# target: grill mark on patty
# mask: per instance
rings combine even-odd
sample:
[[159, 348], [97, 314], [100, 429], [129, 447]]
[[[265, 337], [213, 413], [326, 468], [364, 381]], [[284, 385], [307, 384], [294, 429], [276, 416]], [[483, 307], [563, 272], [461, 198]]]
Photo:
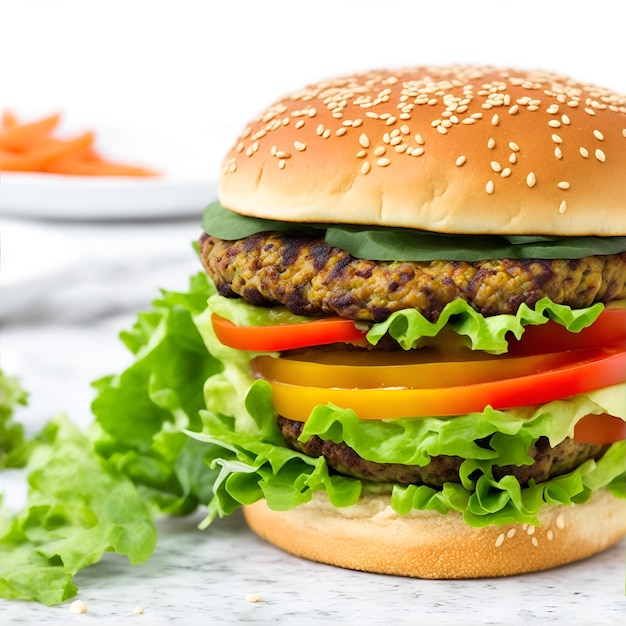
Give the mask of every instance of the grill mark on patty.
[[431, 321], [435, 321], [446, 304], [460, 297], [483, 315], [513, 314], [523, 302], [532, 307], [544, 295], [556, 302], [579, 308], [626, 297], [626, 254], [600, 255], [568, 260], [502, 259], [473, 262], [379, 262], [355, 258], [315, 236], [260, 233], [238, 241], [224, 241], [203, 233], [200, 239], [201, 258], [206, 271], [213, 278], [219, 294], [229, 297], [241, 296], [257, 304], [281, 303], [294, 313], [314, 316], [333, 315], [362, 320], [381, 321], [397, 310], [415, 308]]

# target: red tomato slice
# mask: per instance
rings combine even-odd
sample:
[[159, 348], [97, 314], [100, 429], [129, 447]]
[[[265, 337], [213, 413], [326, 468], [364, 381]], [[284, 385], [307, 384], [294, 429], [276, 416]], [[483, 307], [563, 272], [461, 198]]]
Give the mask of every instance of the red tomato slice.
[[522, 354], [542, 352], [555, 352], [565, 350], [571, 350], [586, 349], [611, 345], [620, 345], [626, 348], [626, 309], [622, 308], [604, 309], [593, 324], [576, 333], [571, 332], [561, 325], [551, 320], [542, 325], [534, 326], [526, 326], [520, 340], [510, 339], [508, 354]]
[[212, 321], [213, 327], [217, 337], [224, 345], [240, 350], [264, 352], [282, 351], [315, 345], [324, 345], [337, 342], [366, 343], [365, 337], [367, 330], [362, 330], [356, 327], [354, 321], [337, 317], [327, 318], [322, 318], [303, 323], [248, 327], [244, 326], [239, 326], [216, 314], [212, 314]]
[[626, 423], [623, 419], [607, 414], [599, 415], [588, 415], [584, 417], [576, 424], [573, 438], [580, 442], [598, 444], [609, 444], [626, 439]]
[[[278, 324], [270, 326], [239, 326], [214, 313], [211, 320], [217, 336], [223, 344], [236, 349], [251, 351], [280, 351], [333, 343], [355, 343], [366, 346], [366, 329], [358, 329], [353, 321], [337, 317], [323, 318], [296, 324]], [[523, 355], [600, 347], [608, 345], [619, 344], [626, 346], [626, 309], [617, 308], [604, 310], [593, 324], [577, 333], [572, 333], [556, 322], [550, 321], [540, 326], [527, 326], [520, 340], [510, 339], [509, 353], [513, 355]]]
[[[287, 383], [277, 378], [267, 378], [272, 387], [274, 407], [281, 416], [298, 421], [305, 421], [315, 406], [330, 403], [340, 407], [353, 409], [361, 419], [390, 419], [406, 417], [449, 416], [481, 411], [487, 406], [502, 409], [541, 404], [623, 382], [626, 369], [626, 351], [619, 347], [576, 352], [577, 358], [563, 365], [535, 373], [474, 384], [446, 386], [442, 379], [440, 387], [419, 387], [419, 378], [414, 388], [347, 388]], [[259, 375], [264, 376], [262, 368], [257, 365]]]

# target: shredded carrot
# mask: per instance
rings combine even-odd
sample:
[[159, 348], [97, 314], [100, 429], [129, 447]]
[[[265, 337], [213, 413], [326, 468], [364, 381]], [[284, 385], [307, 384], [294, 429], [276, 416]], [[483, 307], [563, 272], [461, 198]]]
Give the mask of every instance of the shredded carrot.
[[5, 171], [40, 172], [79, 176], [130, 176], [134, 177], [157, 176], [158, 171], [137, 165], [117, 162], [106, 159], [95, 148], [95, 135], [91, 130], [71, 138], [61, 138], [53, 135], [60, 121], [60, 114], [55, 114], [27, 123], [21, 123], [11, 111], [4, 111], [0, 127], [0, 170]]

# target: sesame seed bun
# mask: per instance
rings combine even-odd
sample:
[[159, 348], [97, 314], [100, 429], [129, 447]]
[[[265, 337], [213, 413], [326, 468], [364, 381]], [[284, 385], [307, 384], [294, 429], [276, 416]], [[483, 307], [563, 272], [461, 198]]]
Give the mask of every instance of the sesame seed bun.
[[562, 76], [543, 72], [473, 67], [415, 68], [394, 71], [382, 70], [320, 82], [278, 100], [251, 121], [227, 155], [219, 178], [220, 202], [229, 209], [250, 216], [298, 222], [321, 222], [396, 226], [451, 233], [626, 236], [625, 206], [626, 184], [626, 98], [604, 88], [583, 84]]
[[586, 558], [602, 551], [618, 542], [626, 532], [626, 500], [615, 498], [606, 489], [595, 492], [587, 503], [570, 507], [552, 505], [544, 506], [538, 516], [541, 523], [539, 527], [516, 524], [475, 528], [466, 525], [460, 514], [453, 512], [443, 515], [436, 512], [416, 511], [405, 517], [397, 515], [389, 506], [389, 498], [381, 495], [367, 495], [359, 504], [340, 509], [331, 505], [323, 494], [317, 493], [311, 502], [289, 511], [270, 511], [263, 500], [244, 507], [244, 514], [249, 525], [258, 535], [289, 553], [311, 560], [356, 570], [432, 579], [454, 579], [504, 576], [547, 569]]

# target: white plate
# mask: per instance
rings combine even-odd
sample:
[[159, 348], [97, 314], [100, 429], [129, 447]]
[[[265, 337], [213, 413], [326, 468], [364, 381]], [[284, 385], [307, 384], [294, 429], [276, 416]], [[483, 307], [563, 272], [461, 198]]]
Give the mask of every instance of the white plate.
[[[43, 290], [55, 287], [55, 282], [73, 267], [79, 256], [79, 250], [74, 240], [40, 227], [3, 218], [0, 224], [1, 250], [1, 314], [3, 322], [10, 318], [16, 318], [30, 307], [35, 305]], [[54, 254], [47, 254], [52, 250]]]
[[[217, 193], [217, 176], [221, 160], [231, 142], [232, 133], [225, 129], [209, 129], [196, 138], [187, 142], [158, 133], [149, 134], [106, 125], [96, 128], [96, 147], [107, 159], [145, 166], [160, 173], [160, 177], [89, 177], [36, 173], [0, 172], [0, 193], [3, 214], [18, 217], [34, 217], [50, 219], [98, 220], [141, 219], [201, 215], [206, 205], [215, 200]], [[59, 131], [69, 137], [79, 131], [77, 127]]]
[[207, 179], [181, 179], [166, 175], [161, 178], [79, 177], [46, 174], [22, 173], [4, 173], [0, 174], [0, 189], [3, 213], [6, 215], [60, 219], [98, 220], [150, 218], [202, 214], [204, 207], [216, 198], [217, 182]]

